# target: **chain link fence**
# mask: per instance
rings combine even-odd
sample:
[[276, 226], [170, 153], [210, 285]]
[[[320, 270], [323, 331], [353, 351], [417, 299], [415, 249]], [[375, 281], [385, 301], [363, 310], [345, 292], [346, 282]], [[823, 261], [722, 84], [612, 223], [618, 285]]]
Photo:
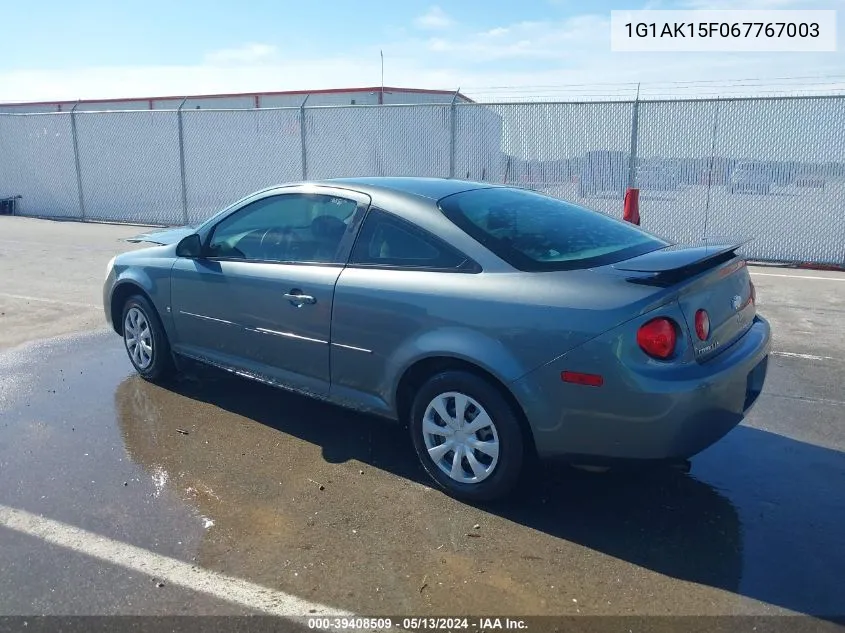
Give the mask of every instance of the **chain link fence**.
[[[627, 182], [628, 152], [632, 136], [632, 103], [533, 103], [494, 105], [460, 104], [456, 106], [457, 118], [456, 140], [458, 165], [456, 176], [499, 183], [512, 183], [527, 187], [561, 198], [587, 204], [591, 208], [610, 214], [621, 215], [621, 199]], [[477, 116], [481, 112], [490, 113], [485, 117]]]
[[426, 105], [403, 106], [321, 107], [305, 110], [305, 177], [316, 179], [359, 176], [407, 176], [449, 177], [450, 109], [448, 105]]
[[707, 236], [748, 241], [743, 254], [754, 259], [845, 264], [845, 97], [797, 97], [760, 99], [559, 103], [480, 104], [464, 103], [367, 106], [330, 106], [243, 110], [172, 110], [30, 114], [0, 114], [0, 198], [21, 196], [16, 207], [21, 215], [173, 225], [196, 224], [242, 197], [261, 188], [296, 180], [357, 176], [413, 176], [450, 177], [528, 187], [620, 218], [626, 187], [639, 188], [642, 226], [673, 241], [694, 241]]
[[45, 217], [82, 218], [73, 137], [74, 139], [70, 116], [48, 117], [25, 116], [21, 117], [0, 116], [0, 199], [21, 195], [17, 205], [19, 213], [40, 215]]
[[83, 112], [70, 115], [75, 122], [82, 196], [82, 210], [85, 218], [95, 220], [118, 220], [128, 222], [168, 223], [180, 220], [176, 213], [181, 206], [179, 144], [173, 141], [177, 138], [177, 113], [170, 111], [141, 111], [137, 112]]
[[638, 103], [637, 168], [634, 181], [640, 189], [640, 213], [642, 226], [675, 241], [686, 241], [712, 235], [707, 227], [708, 205], [713, 192], [706, 184], [706, 172], [711, 168], [710, 159], [713, 149], [713, 121], [718, 102], [692, 102]]
[[[255, 109], [226, 111], [192, 110], [177, 113], [181, 118], [181, 142], [184, 167], [184, 201], [171, 209], [171, 223], [197, 224], [229, 204], [257, 190], [273, 185], [300, 179], [302, 175], [302, 164], [300, 110], [296, 109], [274, 110]], [[177, 135], [175, 146], [178, 150], [180, 144]], [[180, 173], [178, 166], [173, 173], [178, 177]], [[177, 184], [176, 193], [179, 194], [181, 185]]]
[[714, 158], [713, 177], [720, 185], [711, 187], [710, 206], [706, 213], [708, 234], [741, 236], [753, 240], [746, 249], [751, 257], [789, 261], [798, 260], [845, 264], [845, 99], [820, 99], [719, 102], [713, 112]]

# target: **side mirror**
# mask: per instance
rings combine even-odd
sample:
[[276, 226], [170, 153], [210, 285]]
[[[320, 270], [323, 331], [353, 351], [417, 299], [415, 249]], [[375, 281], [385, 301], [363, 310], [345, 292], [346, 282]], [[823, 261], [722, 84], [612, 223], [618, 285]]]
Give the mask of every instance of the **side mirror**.
[[179, 257], [184, 257], [194, 259], [202, 257], [202, 243], [199, 235], [195, 233], [184, 237], [178, 244], [176, 250], [176, 255]]

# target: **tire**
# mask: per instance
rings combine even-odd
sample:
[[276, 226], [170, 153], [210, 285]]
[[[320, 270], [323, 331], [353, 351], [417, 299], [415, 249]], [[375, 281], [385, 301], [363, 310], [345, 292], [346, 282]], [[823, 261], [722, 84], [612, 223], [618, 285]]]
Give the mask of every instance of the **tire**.
[[[143, 295], [132, 295], [124, 305], [121, 320], [124, 345], [130, 360], [137, 373], [149, 382], [160, 382], [173, 375], [175, 367], [169, 343], [157, 311]], [[138, 342], [133, 347], [132, 340]], [[135, 337], [131, 336], [134, 331]]]
[[[524, 437], [515, 412], [496, 387], [476, 375], [462, 371], [449, 370], [434, 375], [419, 389], [412, 404], [409, 427], [414, 447], [423, 467], [432, 480], [449, 495], [465, 501], [490, 501], [507, 496], [517, 484], [522, 470], [524, 458]], [[458, 424], [455, 412], [457, 400], [467, 399], [463, 422], [464, 428], [478, 420], [485, 411], [490, 422], [479, 427], [475, 433], [459, 436], [460, 445], [456, 448], [437, 449], [451, 441], [460, 431], [449, 425], [435, 409], [435, 403], [440, 403], [454, 426]], [[485, 449], [472, 448], [469, 458], [466, 451], [470, 442], [475, 445], [486, 444]], [[454, 458], [458, 450], [463, 455], [456, 466]], [[450, 473], [443, 470], [451, 465]]]

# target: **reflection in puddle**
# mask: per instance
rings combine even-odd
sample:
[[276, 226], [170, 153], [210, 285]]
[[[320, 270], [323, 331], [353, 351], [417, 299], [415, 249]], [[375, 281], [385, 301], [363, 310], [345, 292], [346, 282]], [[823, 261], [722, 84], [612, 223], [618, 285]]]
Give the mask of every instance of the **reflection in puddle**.
[[153, 483], [154, 489], [153, 496], [158, 498], [164, 490], [169, 479], [167, 471], [160, 466], [154, 466], [151, 478]]
[[[825, 613], [841, 603], [835, 579], [841, 578], [840, 528], [845, 512], [833, 485], [844, 473], [842, 454], [743, 424], [694, 462], [693, 475], [666, 472], [595, 475], [554, 468], [543, 469], [508, 502], [482, 508], [459, 503], [426, 486], [403, 428], [209, 370], [198, 380], [181, 380], [164, 389], [135, 377], [122, 381], [115, 394], [116, 420], [131, 458], [192, 506], [205, 530], [197, 561], [201, 565], [343, 607], [377, 611], [385, 606], [439, 614], [459, 600], [463, 611], [482, 612], [506, 608], [513, 613], [659, 613], [692, 614], [757, 611], [747, 598], [804, 613]], [[808, 576], [817, 580], [811, 593]]]
[[[200, 483], [195, 486], [188, 486], [185, 490], [186, 494], [191, 498], [195, 498], [199, 495], [203, 495], [216, 500], [220, 502], [220, 497], [208, 486]], [[185, 473], [180, 473], [180, 476], [184, 477]]]
[[[498, 508], [481, 509], [457, 502], [424, 485], [404, 430], [367, 416], [359, 416], [246, 381], [214, 375], [206, 381], [179, 381], [167, 390], [134, 377], [121, 382], [115, 395], [118, 424], [132, 459], [194, 508], [205, 534], [197, 559], [198, 564], [289, 591], [306, 598], [316, 596], [345, 608], [361, 602], [371, 610], [384, 601], [407, 608], [440, 611], [460, 594], [462, 608], [484, 611], [502, 605], [522, 613], [566, 613], [583, 607], [590, 595], [604, 611], [643, 608], [639, 587], [643, 571], [632, 573], [631, 565], [735, 591], [739, 583], [742, 547], [737, 513], [722, 495], [693, 478], [672, 476], [639, 486], [596, 476], [564, 475], [522, 491], [518, 498]], [[606, 578], [572, 596], [571, 587], [582, 586], [585, 563]], [[683, 599], [665, 587], [660, 598]]]

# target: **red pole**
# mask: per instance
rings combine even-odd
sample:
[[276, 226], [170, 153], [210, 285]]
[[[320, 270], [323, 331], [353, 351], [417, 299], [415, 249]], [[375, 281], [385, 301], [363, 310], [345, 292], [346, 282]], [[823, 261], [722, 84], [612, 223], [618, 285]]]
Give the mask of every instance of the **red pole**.
[[623, 220], [639, 226], [640, 225], [639, 204], [639, 189], [630, 187], [626, 190], [624, 201]]

